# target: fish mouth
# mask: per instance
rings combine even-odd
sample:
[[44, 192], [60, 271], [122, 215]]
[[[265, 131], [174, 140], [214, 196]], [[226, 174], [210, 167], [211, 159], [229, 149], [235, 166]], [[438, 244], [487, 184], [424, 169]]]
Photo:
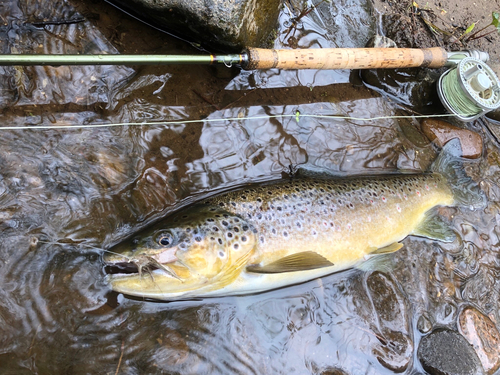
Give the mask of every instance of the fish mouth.
[[[139, 275], [140, 271], [138, 265], [132, 262], [124, 261], [125, 262], [109, 263], [105, 265], [104, 270], [107, 275]], [[147, 271], [151, 272], [159, 268], [153, 264], [149, 264], [147, 267]]]

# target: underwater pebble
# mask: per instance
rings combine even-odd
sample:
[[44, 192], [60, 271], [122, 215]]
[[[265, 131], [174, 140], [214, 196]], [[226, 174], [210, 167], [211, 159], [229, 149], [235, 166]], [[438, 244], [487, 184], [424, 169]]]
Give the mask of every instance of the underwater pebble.
[[487, 374], [493, 374], [500, 366], [500, 334], [494, 323], [486, 316], [473, 307], [466, 307], [460, 314], [458, 323], [458, 327], [460, 332], [474, 348], [482, 364], [484, 369]]
[[407, 369], [413, 354], [413, 343], [408, 335], [404, 334], [401, 332], [388, 330], [384, 330], [379, 340], [382, 344], [373, 349], [373, 353], [381, 365], [388, 369], [398, 373], [405, 371]]
[[344, 370], [337, 368], [327, 368], [319, 373], [319, 375], [349, 375]]
[[380, 344], [373, 349], [373, 352], [379, 362], [385, 367], [396, 372], [400, 372], [405, 371], [409, 364], [413, 354], [413, 343], [408, 334], [408, 327], [406, 319], [407, 315], [404, 300], [397, 287], [390, 277], [380, 272], [376, 271], [371, 274], [367, 279], [366, 283], [378, 320], [378, 325], [380, 330], [379, 337]]
[[482, 153], [483, 144], [481, 136], [479, 134], [472, 131], [454, 126], [445, 121], [432, 119], [426, 119], [422, 121], [421, 126], [422, 132], [432, 141], [442, 148], [446, 143], [452, 139], [457, 138], [459, 139], [461, 144], [463, 157], [470, 158], [478, 158]]
[[480, 361], [474, 350], [464, 337], [457, 332], [446, 329], [438, 329], [421, 339], [417, 354], [419, 360], [425, 370], [432, 375], [479, 375], [483, 373]]
[[417, 329], [422, 333], [429, 333], [432, 328], [432, 324], [428, 317], [424, 315], [423, 315], [419, 317], [417, 324]]

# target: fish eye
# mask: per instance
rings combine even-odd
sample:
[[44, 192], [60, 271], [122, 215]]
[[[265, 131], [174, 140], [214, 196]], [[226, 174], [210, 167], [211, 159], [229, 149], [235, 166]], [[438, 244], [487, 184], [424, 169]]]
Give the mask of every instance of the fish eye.
[[157, 236], [157, 243], [162, 246], [167, 247], [172, 245], [174, 241], [174, 238], [172, 234], [167, 232], [168, 233], [162, 233]]

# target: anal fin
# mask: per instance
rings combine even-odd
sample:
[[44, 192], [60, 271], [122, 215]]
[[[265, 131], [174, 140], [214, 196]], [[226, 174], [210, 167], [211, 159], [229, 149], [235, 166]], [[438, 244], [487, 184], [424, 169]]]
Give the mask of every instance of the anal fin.
[[264, 266], [255, 265], [251, 265], [245, 268], [248, 272], [261, 273], [279, 273], [290, 272], [303, 271], [326, 267], [333, 266], [334, 264], [318, 253], [311, 251], [306, 251], [287, 256]]
[[382, 248], [378, 248], [371, 252], [370, 253], [369, 255], [374, 255], [387, 254], [395, 252], [403, 247], [403, 244], [396, 242]]

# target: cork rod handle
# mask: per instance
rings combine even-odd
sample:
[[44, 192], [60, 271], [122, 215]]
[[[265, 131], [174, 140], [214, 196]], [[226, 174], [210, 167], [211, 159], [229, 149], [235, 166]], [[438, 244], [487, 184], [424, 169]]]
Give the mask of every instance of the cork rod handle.
[[444, 66], [448, 58], [447, 52], [441, 47], [420, 49], [402, 48], [340, 48], [281, 50], [253, 48], [248, 48], [246, 52], [248, 61], [242, 67], [247, 70], [276, 68], [281, 69], [364, 69], [421, 67], [438, 68]]

